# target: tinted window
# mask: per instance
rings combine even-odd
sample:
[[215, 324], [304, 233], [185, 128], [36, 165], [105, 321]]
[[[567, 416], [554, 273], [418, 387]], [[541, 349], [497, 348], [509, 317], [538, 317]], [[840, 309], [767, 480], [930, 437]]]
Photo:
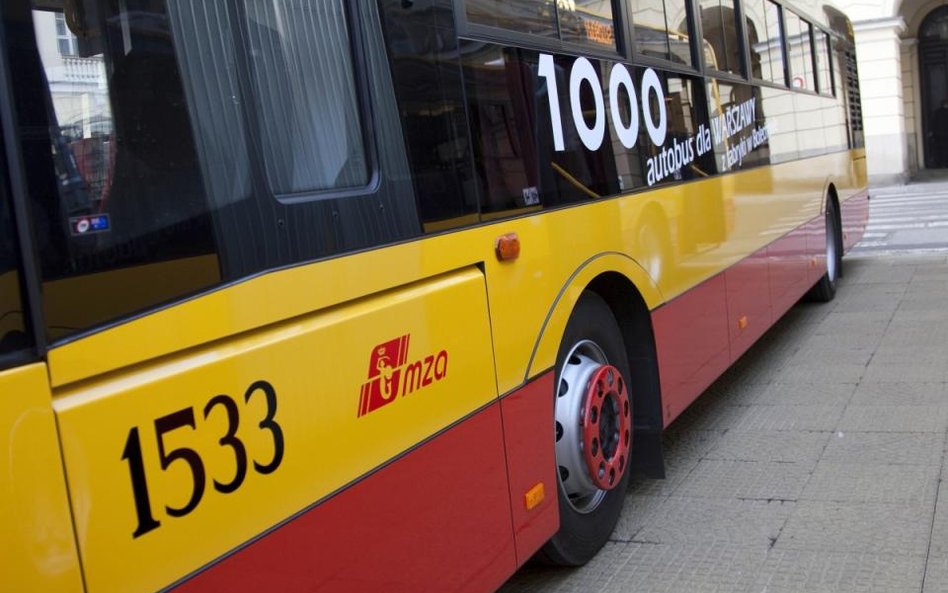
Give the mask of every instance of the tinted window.
[[556, 13], [554, 0], [465, 0], [466, 17], [470, 23], [495, 27], [503, 29], [548, 37], [557, 37]]
[[651, 0], [630, 0], [634, 32], [634, 41], [636, 53], [689, 65], [693, 64], [689, 30], [688, 3], [682, 0], [665, 0], [664, 2]]
[[743, 6], [746, 18], [746, 26], [750, 52], [751, 64], [751, 73], [754, 78], [782, 85], [786, 85], [783, 63], [782, 37], [780, 31], [778, 6], [769, 0], [750, 0]]
[[811, 41], [811, 25], [790, 11], [785, 11], [784, 13], [792, 87], [816, 92], [816, 86], [813, 68], [813, 51]]
[[708, 67], [717, 70], [742, 75], [741, 58], [741, 50], [738, 41], [737, 26], [733, 0], [699, 0], [699, 6], [702, 31], [704, 37], [706, 62]]
[[[352, 5], [344, 0], [207, 0], [125, 0], [117, 4], [86, 0], [67, 23], [78, 40], [75, 57], [58, 53], [56, 12], [29, 10], [26, 2], [2, 4], [16, 68], [14, 85], [42, 276], [45, 318], [54, 339], [259, 271], [416, 236], [420, 230], [375, 2]], [[366, 29], [358, 52], [353, 51], [353, 21]], [[372, 126], [362, 125], [368, 112], [374, 117]], [[353, 55], [365, 57], [361, 71]]]
[[426, 231], [438, 231], [475, 222], [478, 209], [461, 74], [458, 64], [457, 34], [450, 2], [421, 3], [407, 4], [401, 0], [386, 0], [382, 3], [387, 43], [392, 64], [392, 80], [396, 94], [422, 220]]

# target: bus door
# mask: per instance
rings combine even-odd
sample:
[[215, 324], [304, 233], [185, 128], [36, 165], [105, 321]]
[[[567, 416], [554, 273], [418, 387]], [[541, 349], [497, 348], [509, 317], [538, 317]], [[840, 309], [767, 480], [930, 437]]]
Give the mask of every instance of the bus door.
[[[199, 591], [421, 590], [485, 590], [498, 587], [515, 566], [510, 501], [484, 274], [469, 252], [430, 251], [420, 239], [422, 232], [387, 66], [377, 3], [348, 1], [233, 0], [14, 0], [0, 6], [18, 66], [14, 91], [24, 157], [48, 351], [49, 386], [35, 397], [45, 398], [48, 429], [58, 427], [65, 475], [87, 593], [166, 590]], [[40, 364], [31, 376], [38, 382], [47, 372]], [[54, 432], [47, 447], [58, 453]]]

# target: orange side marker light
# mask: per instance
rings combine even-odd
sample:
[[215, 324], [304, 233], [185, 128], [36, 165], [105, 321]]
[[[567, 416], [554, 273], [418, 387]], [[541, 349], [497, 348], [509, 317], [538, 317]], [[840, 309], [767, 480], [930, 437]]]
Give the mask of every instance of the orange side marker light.
[[499, 261], [511, 261], [517, 259], [520, 254], [520, 242], [517, 233], [508, 233], [498, 237], [495, 243], [495, 250], [496, 256]]
[[747, 316], [743, 316], [739, 318], [738, 323], [739, 329], [743, 330], [744, 329], [748, 326], [748, 321]]
[[539, 482], [525, 493], [524, 499], [526, 510], [532, 510], [541, 504], [545, 497], [544, 485], [543, 482]]

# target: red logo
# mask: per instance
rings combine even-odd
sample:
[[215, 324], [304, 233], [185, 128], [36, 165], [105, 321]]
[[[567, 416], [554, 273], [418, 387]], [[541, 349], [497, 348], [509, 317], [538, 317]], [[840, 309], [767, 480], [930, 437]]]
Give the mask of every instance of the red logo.
[[442, 350], [436, 355], [431, 355], [408, 364], [409, 333], [400, 337], [381, 344], [374, 348], [369, 358], [368, 381], [362, 385], [358, 412], [357, 416], [360, 417], [391, 403], [399, 396], [406, 396], [445, 378], [447, 372], [448, 354], [446, 350]]

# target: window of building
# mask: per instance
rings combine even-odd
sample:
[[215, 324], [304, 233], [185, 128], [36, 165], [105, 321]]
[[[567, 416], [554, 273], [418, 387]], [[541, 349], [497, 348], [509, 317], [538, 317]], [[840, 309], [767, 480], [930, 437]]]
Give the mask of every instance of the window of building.
[[738, 34], [736, 16], [733, 0], [699, 0], [700, 19], [705, 47], [706, 64], [710, 69], [740, 75], [744, 74], [741, 65], [741, 47], [738, 41]]
[[78, 54], [77, 43], [77, 38], [69, 31], [63, 13], [56, 13], [55, 18], [57, 44], [60, 55], [65, 56], [73, 56]]
[[653, 0], [630, 0], [633, 25], [635, 51], [642, 55], [671, 61], [681, 64], [693, 65], [691, 45], [691, 35], [689, 31], [688, 3], [684, 0], [667, 0], [657, 2]]
[[779, 22], [779, 7], [769, 0], [749, 0], [743, 5], [750, 53], [751, 65], [751, 73], [753, 78], [781, 85], [786, 85], [783, 59], [782, 38]]

